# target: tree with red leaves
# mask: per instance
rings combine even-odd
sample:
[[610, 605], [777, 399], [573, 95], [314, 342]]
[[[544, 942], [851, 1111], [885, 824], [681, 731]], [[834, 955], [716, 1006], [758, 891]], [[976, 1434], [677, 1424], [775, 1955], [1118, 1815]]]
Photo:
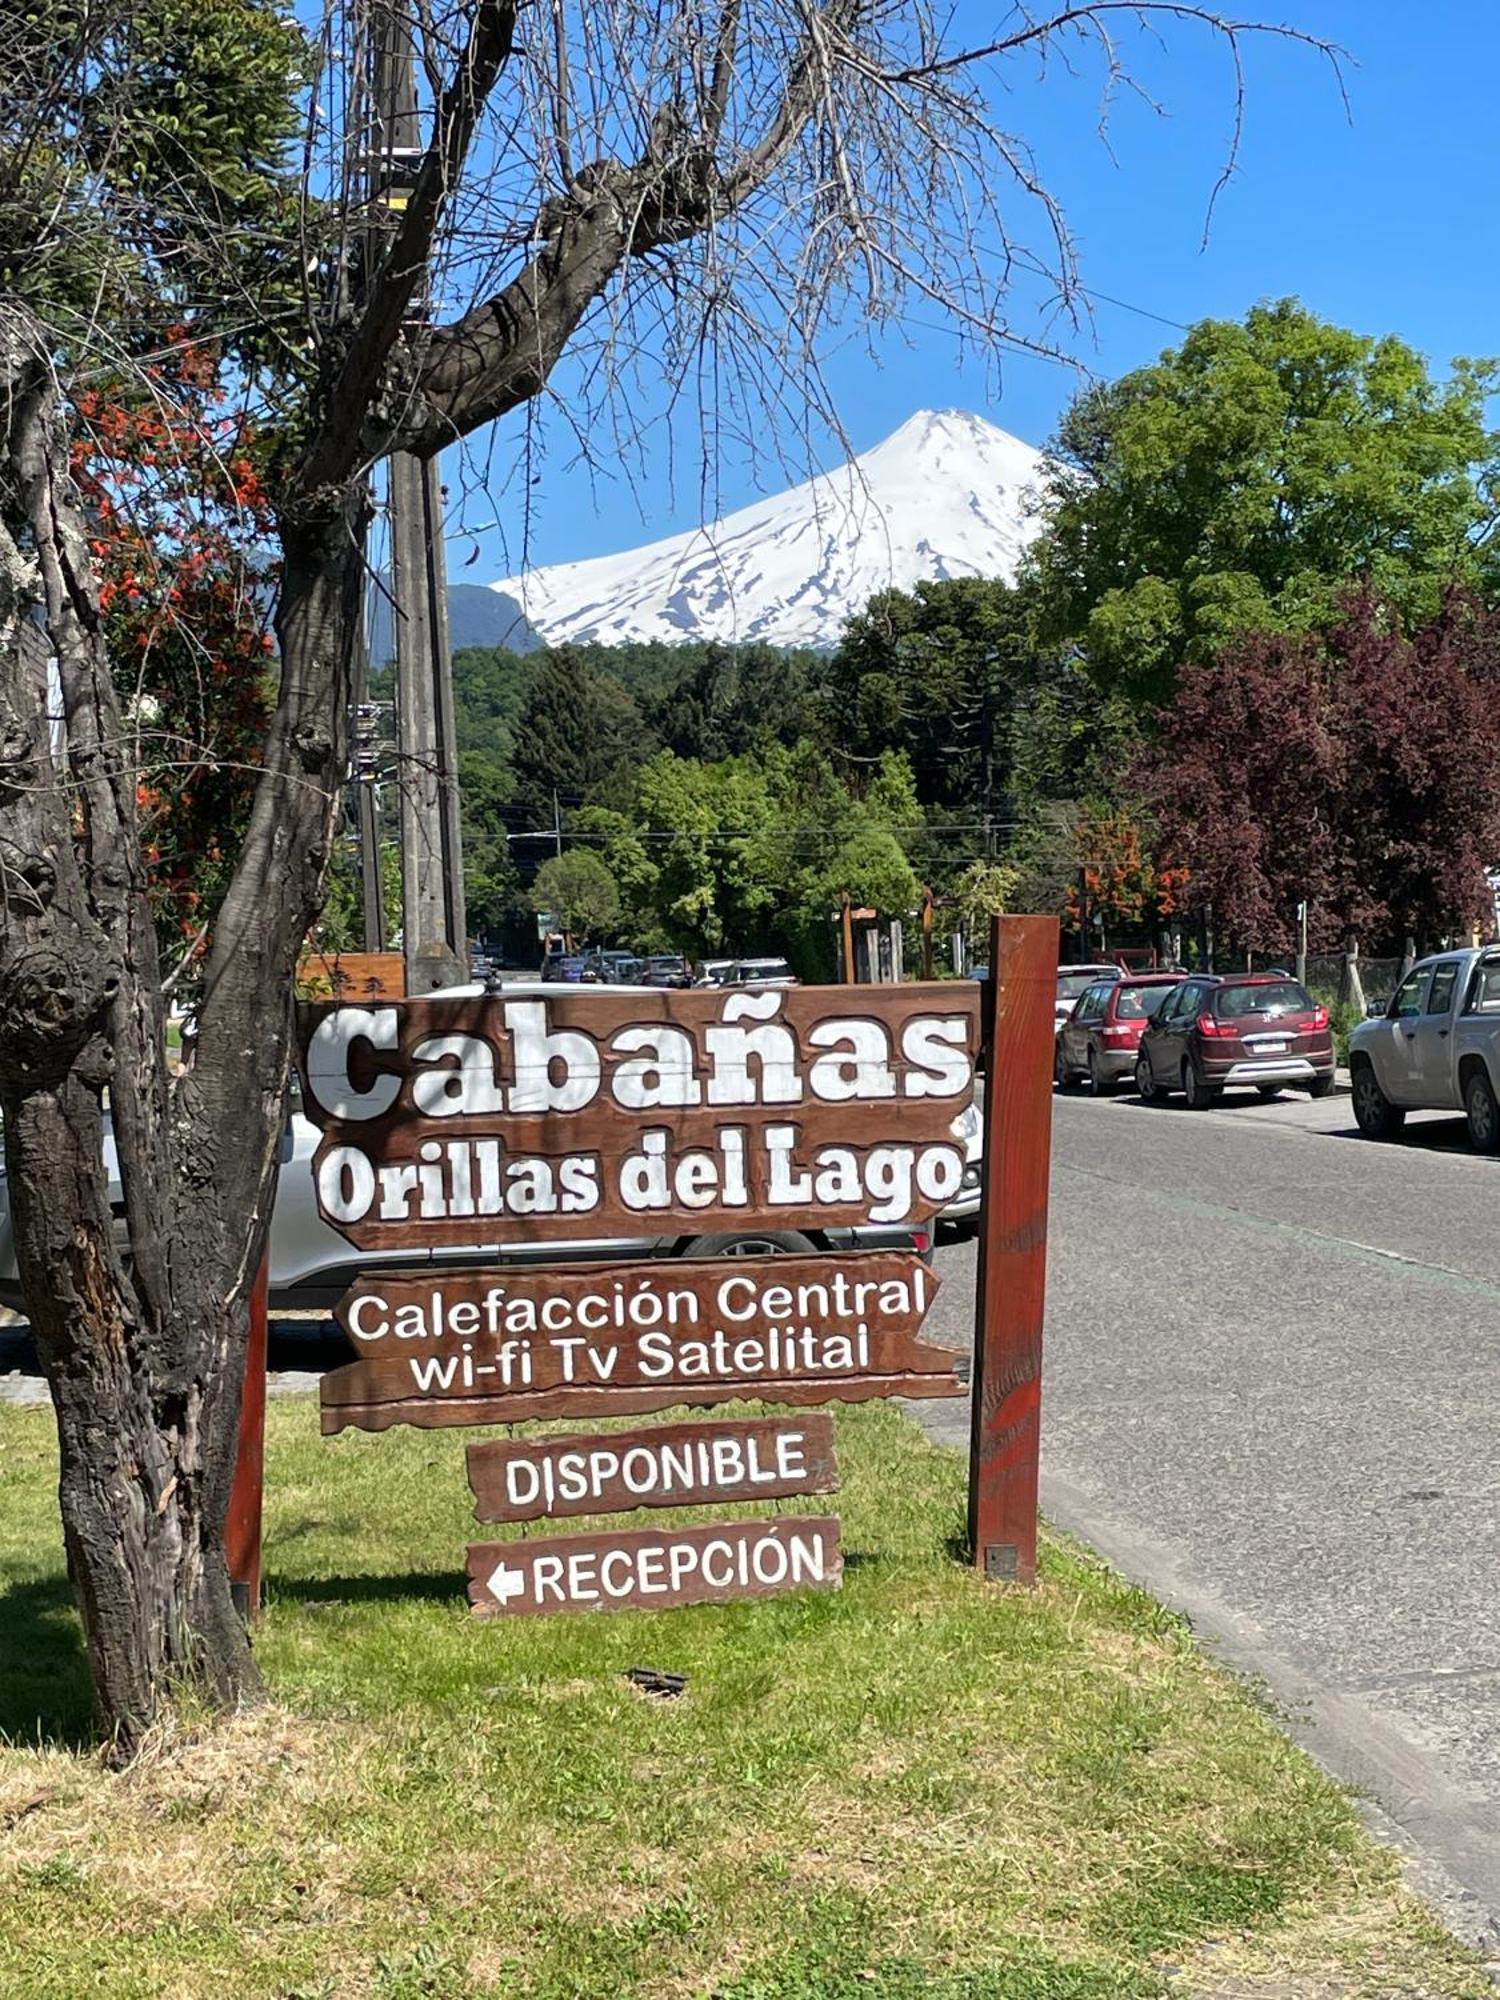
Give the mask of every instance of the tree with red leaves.
[[1191, 871], [1185, 866], [1165, 863], [1153, 852], [1146, 827], [1130, 808], [1095, 800], [1085, 805], [1075, 822], [1074, 837], [1080, 859], [1079, 880], [1068, 897], [1067, 916], [1073, 926], [1086, 926], [1092, 918], [1103, 919], [1106, 946], [1110, 924], [1133, 926], [1145, 921], [1157, 937], [1162, 924], [1180, 909]]
[[201, 954], [253, 796], [272, 702], [270, 614], [274, 603], [273, 522], [255, 461], [257, 440], [240, 413], [227, 415], [217, 353], [169, 328], [162, 358], [141, 367], [114, 393], [94, 388], [80, 396], [72, 473], [95, 530], [91, 547], [100, 572], [99, 601], [123, 715], [134, 740], [140, 830], [163, 949], [190, 963]]
[[1175, 701], [1160, 714], [1161, 735], [1138, 776], [1161, 822], [1160, 855], [1191, 870], [1184, 900], [1188, 910], [1210, 911], [1219, 940], [1256, 951], [1289, 952], [1295, 948], [1297, 906], [1306, 900], [1313, 948], [1331, 948], [1351, 932], [1374, 946], [1430, 942], [1482, 921], [1491, 903], [1484, 873], [1500, 856], [1500, 618], [1465, 598], [1453, 598], [1434, 622], [1407, 638], [1390, 609], [1368, 593], [1351, 599], [1327, 635], [1255, 634], [1226, 647], [1214, 664], [1185, 669]]

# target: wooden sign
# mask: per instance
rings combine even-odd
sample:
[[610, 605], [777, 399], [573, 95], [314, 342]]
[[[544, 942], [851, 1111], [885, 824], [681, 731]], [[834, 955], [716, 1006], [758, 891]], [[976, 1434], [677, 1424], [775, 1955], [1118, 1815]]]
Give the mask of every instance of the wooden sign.
[[467, 1452], [469, 1482], [476, 1497], [476, 1518], [484, 1521], [515, 1522], [637, 1509], [831, 1492], [838, 1486], [831, 1415], [812, 1414], [800, 1419], [731, 1419], [661, 1425], [642, 1430], [557, 1434], [472, 1444]]
[[955, 1371], [962, 1354], [916, 1337], [940, 1282], [912, 1252], [868, 1252], [855, 1255], [694, 1260], [549, 1268], [521, 1266], [413, 1280], [364, 1279], [341, 1301], [337, 1315], [364, 1358], [322, 1377], [322, 1429], [510, 1423], [533, 1418], [635, 1414], [683, 1404], [707, 1406], [739, 1397], [802, 1404], [892, 1396], [957, 1396], [967, 1392]]
[[297, 1015], [304, 1112], [323, 1129], [313, 1168], [323, 1220], [362, 1249], [615, 1238], [646, 1244], [659, 1236], [806, 1224], [919, 1224], [959, 1193], [966, 1148], [953, 1127], [972, 1099], [978, 1031], [977, 987], [952, 981], [930, 985], [593, 993], [563, 989], [543, 997], [433, 996], [394, 1003], [302, 1003]]
[[373, 998], [397, 999], [406, 992], [404, 955], [400, 952], [363, 952], [329, 953], [315, 950], [305, 953], [297, 970], [298, 996], [311, 1000], [328, 995], [340, 1000], [368, 1001]]
[[469, 1599], [475, 1612], [484, 1616], [627, 1608], [646, 1609], [774, 1595], [794, 1589], [838, 1587], [843, 1573], [836, 1518], [776, 1516], [763, 1519], [672, 1529], [645, 1529], [534, 1537], [521, 1541], [470, 1545], [468, 1552]]
[[991, 1054], [986, 1079], [984, 1191], [977, 1280], [969, 1496], [969, 1534], [974, 1564], [992, 1579], [1031, 1583], [1036, 1572], [1040, 1408], [1050, 1177], [1052, 1082], [1046, 1070], [1054, 1039], [1059, 924], [1055, 918], [1002, 916], [994, 920], [991, 943]]

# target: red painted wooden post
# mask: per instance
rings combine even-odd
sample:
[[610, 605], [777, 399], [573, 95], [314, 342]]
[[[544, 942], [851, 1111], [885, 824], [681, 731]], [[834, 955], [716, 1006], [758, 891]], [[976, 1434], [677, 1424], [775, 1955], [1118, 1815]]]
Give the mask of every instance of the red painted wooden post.
[[989, 1577], [1031, 1583], [1036, 1565], [1040, 1401], [1050, 1165], [1058, 921], [1047, 917], [1007, 916], [994, 920], [983, 1038], [986, 1051], [984, 1183], [976, 1303], [968, 1528], [975, 1566]]
[[225, 1552], [233, 1599], [247, 1623], [260, 1609], [262, 1550], [262, 1508], [264, 1477], [264, 1435], [267, 1379], [267, 1323], [268, 1259], [263, 1259], [251, 1292], [249, 1337], [236, 1466], [225, 1530]]

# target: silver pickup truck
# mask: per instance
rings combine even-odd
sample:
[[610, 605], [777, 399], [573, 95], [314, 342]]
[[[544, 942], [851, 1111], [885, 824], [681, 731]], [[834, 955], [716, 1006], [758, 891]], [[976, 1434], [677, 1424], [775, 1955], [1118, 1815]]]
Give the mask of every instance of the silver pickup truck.
[[1464, 1110], [1473, 1149], [1486, 1153], [1500, 1152], [1500, 946], [1444, 952], [1420, 961], [1404, 979], [1382, 1016], [1362, 1023], [1351, 1036], [1350, 1063], [1354, 1111], [1361, 1132], [1372, 1138], [1388, 1138], [1400, 1130], [1409, 1109]]

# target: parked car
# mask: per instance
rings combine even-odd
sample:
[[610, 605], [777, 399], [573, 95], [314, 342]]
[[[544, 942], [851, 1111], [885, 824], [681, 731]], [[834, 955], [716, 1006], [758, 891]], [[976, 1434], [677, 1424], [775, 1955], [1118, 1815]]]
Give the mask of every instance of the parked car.
[[788, 987], [799, 983], [785, 958], [764, 957], [742, 959], [732, 963], [719, 982], [727, 986], [765, 986]]
[[721, 958], [701, 959], [696, 966], [694, 984], [699, 987], [713, 987], [723, 985], [736, 960]]
[[1060, 1090], [1072, 1090], [1082, 1078], [1095, 1096], [1111, 1095], [1121, 1081], [1133, 1076], [1141, 1035], [1169, 995], [1182, 983], [1180, 973], [1149, 973], [1101, 979], [1084, 989], [1056, 1036], [1055, 1077]]
[[589, 953], [585, 961], [585, 969], [601, 981], [618, 984], [633, 984], [637, 982], [644, 962], [637, 954], [621, 949], [607, 949]]
[[[335, 1304], [359, 1277], [371, 1273], [416, 1276], [457, 1269], [484, 1269], [500, 1262], [559, 1264], [589, 1261], [787, 1251], [912, 1248], [914, 1231], [903, 1225], [861, 1224], [816, 1229], [694, 1235], [669, 1234], [630, 1239], [589, 1237], [569, 1242], [533, 1243], [482, 1241], [457, 1247], [360, 1251], [323, 1220], [317, 1210], [312, 1164], [322, 1133], [295, 1107], [288, 1119], [268, 1245], [271, 1307], [276, 1310], [322, 1312]], [[982, 1121], [972, 1105], [953, 1120], [953, 1136], [965, 1145], [966, 1163], [959, 1191], [937, 1218], [938, 1225], [963, 1232], [974, 1227], [981, 1199]], [[0, 1150], [0, 1305], [24, 1312], [11, 1220], [8, 1182]], [[114, 1201], [120, 1200], [114, 1144], [106, 1115], [104, 1153]], [[534, 997], [545, 991], [542, 982], [522, 980], [506, 988], [506, 999]], [[473, 998], [484, 990], [473, 983], [446, 990], [444, 998]], [[117, 1224], [124, 1249], [124, 1223]]]
[[1500, 947], [1440, 953], [1418, 963], [1402, 982], [1383, 1014], [1356, 1027], [1350, 1041], [1350, 1065], [1355, 1117], [1361, 1131], [1373, 1139], [1393, 1136], [1401, 1127], [1409, 1108], [1464, 1110], [1473, 1148], [1489, 1154], [1500, 1148]]
[[582, 954], [552, 953], [543, 960], [541, 975], [544, 982], [551, 983], [561, 982], [574, 983], [584, 981], [586, 974], [586, 961]]
[[1085, 991], [1097, 982], [1118, 979], [1122, 976], [1119, 965], [1099, 963], [1073, 966], [1060, 966], [1057, 973], [1055, 1011], [1055, 1026], [1060, 1029]]
[[638, 982], [642, 986], [658, 988], [686, 988], [692, 985], [692, 975], [686, 959], [678, 954], [654, 954], [646, 957]]
[[1254, 1087], [1268, 1097], [1289, 1086], [1307, 1090], [1315, 1099], [1328, 1095], [1335, 1083], [1335, 1057], [1328, 1014], [1295, 979], [1281, 973], [1235, 975], [1196, 975], [1181, 982], [1167, 997], [1141, 1035], [1136, 1064], [1137, 1090], [1147, 1102], [1181, 1089], [1190, 1108], [1207, 1108], [1226, 1087]]

